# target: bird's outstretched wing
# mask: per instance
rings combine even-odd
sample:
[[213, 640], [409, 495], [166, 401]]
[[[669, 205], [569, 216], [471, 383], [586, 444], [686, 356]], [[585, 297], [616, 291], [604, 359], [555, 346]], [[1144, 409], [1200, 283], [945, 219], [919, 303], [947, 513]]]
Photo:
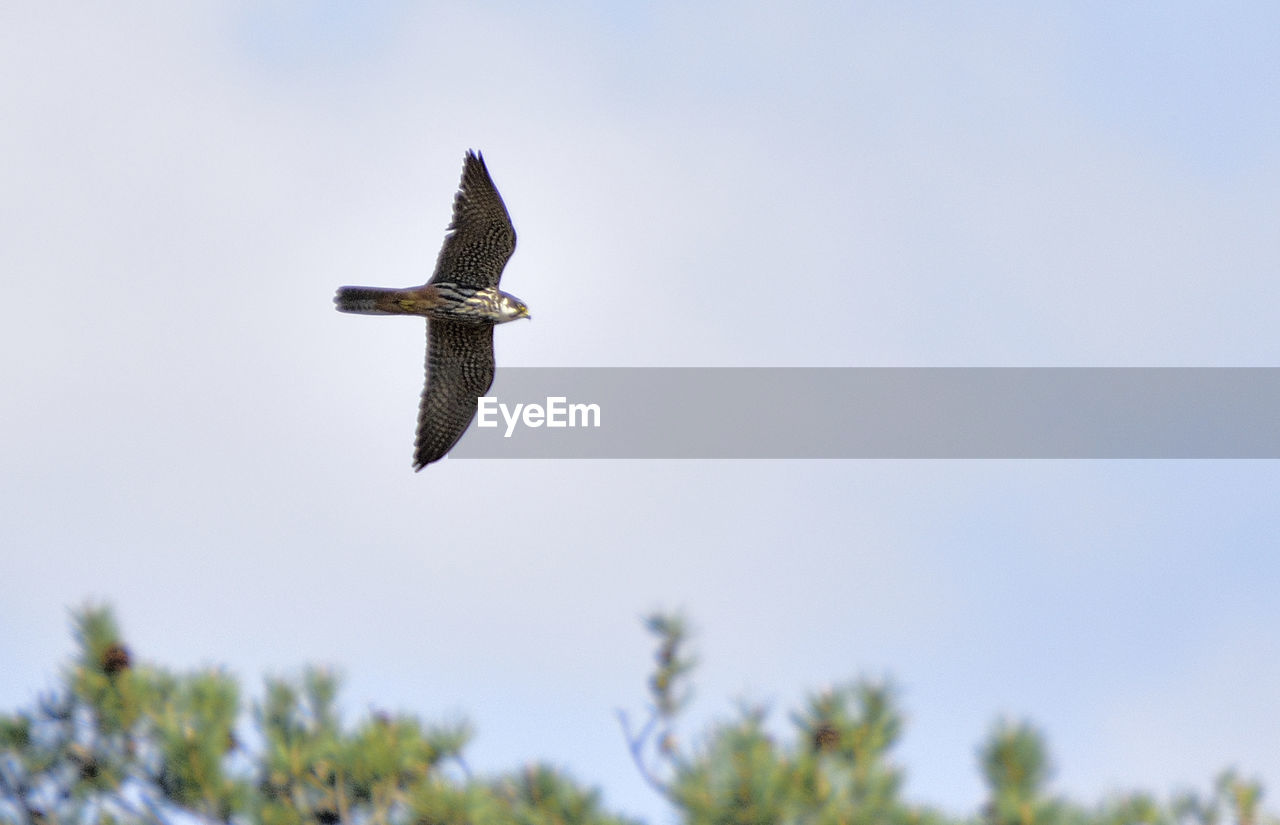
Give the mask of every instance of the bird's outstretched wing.
[[488, 391], [494, 378], [493, 326], [459, 324], [447, 321], [435, 320], [427, 322], [426, 383], [421, 397], [414, 457], [415, 471], [443, 457], [460, 439], [476, 412], [477, 399]]
[[454, 282], [482, 288], [498, 286], [503, 268], [515, 249], [516, 234], [504, 204], [491, 179], [481, 155], [468, 150], [459, 190], [454, 199], [453, 216], [430, 282]]

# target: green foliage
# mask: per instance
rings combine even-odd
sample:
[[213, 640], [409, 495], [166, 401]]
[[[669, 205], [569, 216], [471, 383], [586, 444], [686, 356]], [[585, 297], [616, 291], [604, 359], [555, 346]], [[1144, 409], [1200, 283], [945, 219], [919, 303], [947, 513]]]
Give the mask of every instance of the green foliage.
[[696, 752], [686, 753], [676, 745], [676, 718], [692, 691], [684, 683], [692, 671], [693, 658], [685, 651], [688, 639], [686, 623], [678, 616], [654, 616], [646, 619], [646, 626], [658, 639], [655, 671], [649, 682], [651, 700], [649, 721], [633, 735], [624, 715], [623, 723], [634, 759], [649, 781], [671, 801], [687, 823], [729, 825], [784, 822], [811, 823], [941, 823], [945, 819], [938, 813], [899, 800], [902, 772], [887, 756], [903, 728], [892, 685], [862, 681], [809, 697], [804, 710], [792, 715], [792, 734], [781, 744], [769, 730], [767, 709], [756, 706], [742, 706], [736, 719], [714, 726]]
[[[185, 823], [194, 821], [276, 825], [355, 823], [362, 825], [625, 825], [625, 820], [602, 810], [599, 795], [546, 765], [534, 764], [495, 778], [471, 778], [461, 755], [472, 734], [466, 724], [427, 726], [414, 717], [375, 712], [348, 727], [338, 713], [339, 680], [333, 673], [313, 667], [296, 679], [268, 679], [261, 700], [245, 708], [238, 683], [219, 669], [179, 675], [134, 660], [109, 609], [89, 606], [73, 616], [79, 650], [58, 689], [40, 698], [35, 708], [0, 716], [0, 823]], [[895, 689], [888, 682], [858, 681], [810, 695], [779, 732], [764, 707], [745, 705], [684, 748], [675, 733], [692, 693], [688, 627], [680, 617], [657, 614], [644, 621], [658, 642], [645, 723], [633, 732], [625, 714], [620, 714], [628, 745], [642, 775], [670, 802], [679, 821], [696, 825], [1074, 825], [1280, 825], [1262, 809], [1262, 786], [1231, 771], [1221, 774], [1207, 795], [1183, 792], [1167, 804], [1144, 792], [1117, 795], [1094, 807], [1081, 806], [1051, 794], [1052, 763], [1043, 735], [1027, 722], [998, 721], [976, 754], [989, 797], [976, 818], [958, 820], [902, 799], [903, 773], [891, 756], [904, 727]]]
[[996, 724], [987, 741], [980, 751], [979, 762], [990, 793], [990, 799], [986, 811], [988, 821], [996, 825], [1027, 825], [1056, 821], [1059, 814], [1053, 803], [1043, 795], [1051, 767], [1042, 736], [1036, 729], [1025, 723], [1014, 723], [1002, 720]]
[[791, 714], [792, 731], [783, 737], [771, 732], [765, 708], [746, 706], [734, 720], [714, 726], [692, 752], [674, 746], [678, 715], [691, 691], [684, 683], [692, 671], [686, 624], [679, 616], [650, 616], [644, 624], [658, 639], [655, 671], [649, 682], [651, 698], [649, 721], [633, 735], [625, 714], [622, 719], [629, 746], [640, 771], [674, 804], [680, 821], [697, 825], [762, 825], [766, 823], [833, 825], [1131, 825], [1146, 823], [1177, 825], [1280, 825], [1260, 810], [1261, 785], [1224, 773], [1207, 801], [1185, 793], [1166, 806], [1147, 793], [1118, 796], [1090, 809], [1049, 794], [1052, 763], [1042, 733], [1026, 722], [998, 721], [978, 751], [978, 763], [990, 795], [976, 820], [957, 819], [902, 799], [903, 773], [890, 756], [904, 726], [892, 684], [863, 680], [809, 696], [802, 710]]
[[[620, 825], [625, 821], [601, 812], [596, 794], [549, 768], [540, 767], [491, 781], [468, 778], [461, 754], [471, 734], [466, 725], [426, 726], [413, 717], [375, 713], [350, 728], [341, 723], [336, 702], [340, 680], [323, 669], [308, 669], [298, 680], [269, 679], [262, 700], [246, 714], [237, 682], [221, 670], [179, 675], [134, 662], [110, 610], [89, 606], [73, 616], [79, 652], [60, 689], [41, 699], [36, 709], [0, 717], [0, 823], [228, 822], [273, 825], [432, 823], [500, 823]], [[237, 731], [250, 718], [252, 730]]]

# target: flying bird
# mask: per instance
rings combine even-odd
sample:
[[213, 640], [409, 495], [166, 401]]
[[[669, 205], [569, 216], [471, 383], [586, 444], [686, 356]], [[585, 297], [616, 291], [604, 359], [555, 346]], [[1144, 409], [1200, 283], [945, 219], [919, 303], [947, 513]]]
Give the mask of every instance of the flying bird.
[[494, 378], [493, 326], [529, 316], [525, 302], [497, 289], [503, 269], [516, 247], [516, 234], [504, 204], [479, 153], [468, 151], [448, 230], [431, 279], [423, 286], [400, 289], [340, 286], [334, 299], [337, 311], [370, 315], [415, 315], [427, 318], [426, 382], [420, 401], [414, 455], [415, 472], [444, 456], [458, 442], [475, 414], [478, 399], [488, 391]]

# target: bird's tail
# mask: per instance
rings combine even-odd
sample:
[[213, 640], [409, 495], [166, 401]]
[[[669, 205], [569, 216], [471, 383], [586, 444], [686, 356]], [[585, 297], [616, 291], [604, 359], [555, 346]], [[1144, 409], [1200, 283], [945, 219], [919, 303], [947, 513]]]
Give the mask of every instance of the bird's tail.
[[387, 314], [414, 314], [402, 303], [411, 296], [411, 290], [365, 287], [344, 286], [339, 288], [334, 298], [336, 309], [341, 312], [360, 314], [382, 315]]

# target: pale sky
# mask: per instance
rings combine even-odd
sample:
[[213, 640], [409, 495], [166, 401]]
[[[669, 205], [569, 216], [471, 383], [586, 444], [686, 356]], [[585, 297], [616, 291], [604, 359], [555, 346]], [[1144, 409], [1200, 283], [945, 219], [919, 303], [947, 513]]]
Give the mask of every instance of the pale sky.
[[138, 657], [182, 669], [224, 663], [258, 696], [262, 677], [322, 662], [343, 670], [350, 718], [373, 706], [475, 722], [472, 768], [499, 772], [542, 758], [603, 789], [606, 806], [663, 824], [671, 815], [631, 768], [613, 710], [640, 710], [652, 648], [637, 619], [656, 607], [686, 610], [701, 661], [686, 738], [745, 698], [772, 703], [779, 729], [806, 692], [863, 675], [891, 675], [903, 689], [906, 797], [965, 814], [983, 799], [974, 751], [997, 716], [1027, 717], [1045, 730], [1058, 768], [1052, 789], [1089, 802], [1119, 788], [1203, 787], [1228, 765], [1280, 788], [1280, 572], [1277, 462], [445, 461], [414, 475], [409, 466], [424, 344], [420, 321], [338, 315], [329, 301], [338, 284], [421, 284], [435, 261], [466, 148], [482, 149], [520, 236], [502, 285], [529, 303], [535, 320], [497, 329], [498, 363], [511, 366], [1280, 366], [1280, 6], [1263, 2], [1116, 7], [1106, 3], [850, 4], [518, 4], [344, 3], [10, 3], [0, 16], [0, 271], [9, 312], [0, 330], [0, 582], [0, 708], [31, 704], [69, 654], [68, 609], [92, 597], [114, 604]]

